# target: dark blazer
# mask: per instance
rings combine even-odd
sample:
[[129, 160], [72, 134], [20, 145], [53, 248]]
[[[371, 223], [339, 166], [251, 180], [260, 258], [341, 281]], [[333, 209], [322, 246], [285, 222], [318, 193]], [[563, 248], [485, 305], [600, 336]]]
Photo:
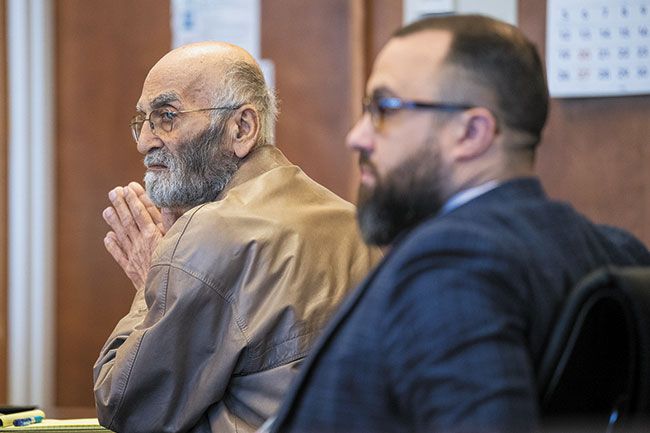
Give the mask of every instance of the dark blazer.
[[285, 398], [271, 429], [276, 432], [344, 433], [387, 432], [528, 431], [536, 426], [539, 412], [534, 374], [555, 316], [569, 289], [588, 272], [605, 264], [630, 265], [650, 265], [650, 253], [638, 240], [620, 229], [593, 224], [566, 204], [548, 200], [536, 178], [511, 180], [448, 213], [431, 218], [401, 238], [379, 266], [343, 304], [304, 363], [301, 372]]

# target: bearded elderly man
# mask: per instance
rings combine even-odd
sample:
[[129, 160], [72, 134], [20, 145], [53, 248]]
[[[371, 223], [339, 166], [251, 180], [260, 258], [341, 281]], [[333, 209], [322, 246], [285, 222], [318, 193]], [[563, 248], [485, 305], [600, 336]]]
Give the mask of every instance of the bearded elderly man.
[[312, 351], [271, 427], [273, 432], [333, 433], [534, 432], [540, 417], [535, 374], [556, 314], [571, 287], [589, 272], [604, 265], [649, 265], [650, 253], [636, 238], [619, 229], [593, 224], [567, 204], [547, 199], [533, 169], [536, 150], [547, 115], [548, 95], [542, 63], [534, 46], [514, 26], [481, 16], [430, 17], [399, 30], [379, 53], [368, 81], [365, 113], [348, 135], [348, 146], [359, 154], [361, 177], [359, 208], [360, 225], [367, 241], [392, 247], [382, 263], [345, 301]]
[[377, 260], [380, 252], [363, 244], [354, 219], [355, 208], [309, 178], [272, 145], [276, 108], [273, 92], [268, 89], [258, 66], [246, 51], [224, 43], [202, 43], [182, 47], [167, 54], [148, 72], [131, 126], [138, 150], [144, 155], [146, 192], [136, 183], [110, 191], [111, 206], [104, 211], [104, 217], [112, 229], [105, 238], [106, 247], [133, 282], [136, 293], [129, 313], [119, 322], [104, 346], [94, 368], [94, 387], [98, 416], [102, 425], [117, 432], [244, 432], [254, 430], [274, 411], [303, 358], [342, 297], [363, 278]]

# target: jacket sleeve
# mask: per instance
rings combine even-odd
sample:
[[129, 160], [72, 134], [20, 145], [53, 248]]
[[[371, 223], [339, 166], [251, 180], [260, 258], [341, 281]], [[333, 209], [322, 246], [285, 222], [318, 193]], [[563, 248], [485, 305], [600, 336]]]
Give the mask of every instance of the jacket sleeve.
[[206, 408], [221, 400], [242, 348], [246, 345], [244, 334], [239, 328], [231, 303], [199, 277], [169, 265], [156, 265], [151, 269], [145, 290], [136, 294], [131, 310], [118, 324], [107, 341], [94, 368], [94, 388], [98, 417], [101, 424], [114, 431], [145, 432], [178, 432], [196, 428], [198, 424], [208, 425], [205, 415]]

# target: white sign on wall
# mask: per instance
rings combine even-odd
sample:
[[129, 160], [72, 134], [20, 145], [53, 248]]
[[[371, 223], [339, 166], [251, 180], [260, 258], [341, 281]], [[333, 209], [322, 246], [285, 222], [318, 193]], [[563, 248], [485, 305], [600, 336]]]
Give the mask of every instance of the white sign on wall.
[[229, 42], [244, 48], [256, 58], [260, 58], [260, 0], [171, 0], [171, 11], [173, 47], [195, 42], [210, 40]]
[[172, 47], [176, 47], [191, 43], [210, 40], [228, 42], [242, 47], [257, 59], [267, 82], [270, 87], [274, 87], [274, 65], [272, 61], [267, 59], [261, 59], [261, 41], [260, 0], [171, 0], [171, 7]]
[[410, 23], [425, 15], [432, 14], [437, 14], [452, 13], [456, 11], [455, 0], [421, 0], [417, 1], [409, 0], [403, 0], [403, 19], [404, 23]]
[[577, 97], [646, 94], [650, 93], [650, 0], [547, 0], [547, 36], [546, 57], [550, 95], [557, 97]]

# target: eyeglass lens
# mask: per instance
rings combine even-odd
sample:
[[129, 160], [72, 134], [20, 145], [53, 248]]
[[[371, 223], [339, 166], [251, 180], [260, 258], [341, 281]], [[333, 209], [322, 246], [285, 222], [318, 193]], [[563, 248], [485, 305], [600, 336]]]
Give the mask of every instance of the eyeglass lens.
[[174, 125], [174, 121], [176, 117], [177, 113], [164, 109], [156, 109], [151, 112], [148, 118], [143, 117], [141, 114], [134, 117], [131, 123], [132, 135], [137, 142], [141, 133], [144, 122], [148, 122], [151, 129], [154, 134], [158, 131], [163, 131], [167, 133], [172, 132]]

